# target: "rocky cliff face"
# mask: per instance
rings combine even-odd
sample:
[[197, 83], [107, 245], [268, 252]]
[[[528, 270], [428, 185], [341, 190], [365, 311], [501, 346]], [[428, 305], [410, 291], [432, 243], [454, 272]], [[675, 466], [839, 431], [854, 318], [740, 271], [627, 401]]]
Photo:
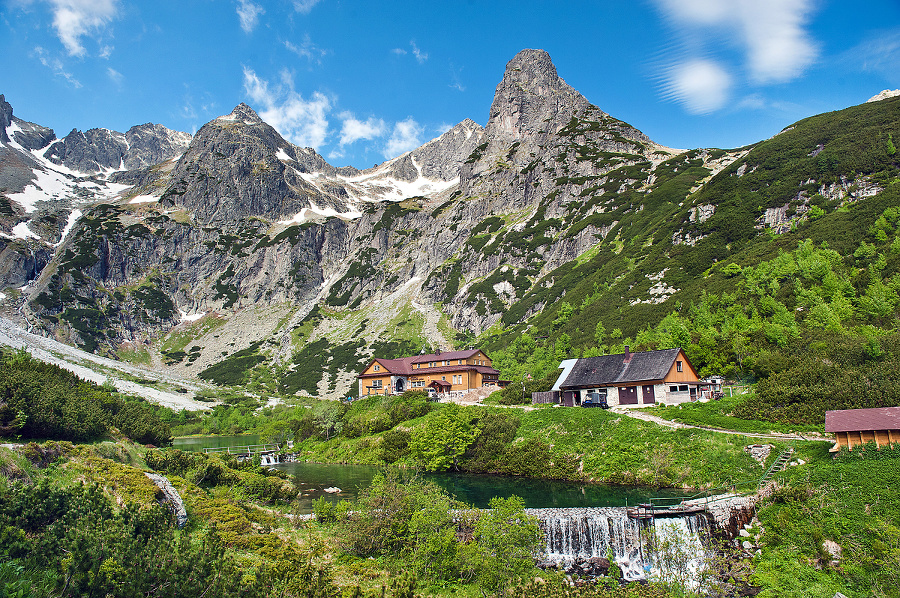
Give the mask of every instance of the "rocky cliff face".
[[181, 153], [187, 146], [191, 138], [188, 134], [169, 130], [163, 126], [150, 123], [133, 127], [125, 134], [107, 129], [90, 129], [84, 132], [74, 129], [65, 137], [54, 143], [42, 154], [50, 162], [83, 173], [96, 173], [107, 170], [119, 170], [139, 168], [158, 163]]

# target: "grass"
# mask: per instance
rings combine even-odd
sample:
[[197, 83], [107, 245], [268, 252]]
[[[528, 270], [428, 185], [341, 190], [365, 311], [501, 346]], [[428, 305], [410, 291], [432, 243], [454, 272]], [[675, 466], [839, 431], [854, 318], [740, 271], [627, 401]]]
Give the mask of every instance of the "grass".
[[821, 426], [785, 424], [753, 420], [742, 419], [732, 415], [733, 410], [747, 399], [747, 395], [736, 395], [732, 397], [725, 397], [717, 401], [684, 403], [679, 405], [669, 406], [657, 405], [647, 409], [649, 413], [668, 420], [698, 426], [749, 433], [757, 433], [764, 434], [772, 432], [781, 433], [797, 433], [820, 434], [824, 431]]
[[[798, 598], [812, 595], [831, 596], [840, 591], [850, 598], [876, 597], [900, 597], [900, 459], [834, 461], [823, 445], [808, 465], [790, 468], [781, 475], [782, 487], [757, 513], [764, 531], [760, 544], [762, 552], [755, 560], [754, 582], [764, 588], [760, 598]], [[836, 565], [824, 546], [825, 541], [836, 542], [841, 548], [841, 556]]]
[[165, 336], [159, 347], [160, 353], [181, 351], [186, 348], [188, 344], [196, 339], [201, 337], [222, 326], [226, 322], [222, 318], [210, 316], [204, 316], [192, 324], [179, 326], [173, 329], [169, 334]]

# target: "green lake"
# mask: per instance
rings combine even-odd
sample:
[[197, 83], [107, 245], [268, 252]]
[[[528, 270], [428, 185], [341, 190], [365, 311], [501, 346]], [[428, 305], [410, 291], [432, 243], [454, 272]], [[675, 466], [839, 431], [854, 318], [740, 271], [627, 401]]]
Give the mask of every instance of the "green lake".
[[[434, 482], [459, 500], [478, 508], [485, 508], [492, 497], [521, 496], [528, 508], [601, 507], [615, 507], [633, 505], [661, 496], [682, 497], [693, 493], [674, 490], [656, 490], [647, 488], [537, 479], [508, 476], [453, 473], [421, 473], [420, 477]], [[303, 512], [312, 512], [312, 501], [323, 496], [334, 501], [343, 499], [354, 500], [382, 468], [376, 466], [328, 464], [292, 462], [272, 466], [291, 475], [302, 492], [299, 506]], [[243, 446], [260, 443], [257, 435], [175, 438], [174, 447], [184, 450], [199, 450], [210, 447]], [[338, 487], [341, 492], [325, 492]]]

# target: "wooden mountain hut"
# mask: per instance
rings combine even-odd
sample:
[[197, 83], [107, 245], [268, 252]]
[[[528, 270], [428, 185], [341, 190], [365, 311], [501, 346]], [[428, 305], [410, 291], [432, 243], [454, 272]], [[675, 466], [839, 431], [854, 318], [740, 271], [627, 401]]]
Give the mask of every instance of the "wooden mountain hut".
[[840, 410], [826, 411], [825, 432], [835, 434], [836, 443], [830, 452], [837, 452], [844, 446], [851, 450], [856, 446], [863, 445], [873, 441], [878, 447], [887, 446], [895, 443], [900, 444], [900, 407]]

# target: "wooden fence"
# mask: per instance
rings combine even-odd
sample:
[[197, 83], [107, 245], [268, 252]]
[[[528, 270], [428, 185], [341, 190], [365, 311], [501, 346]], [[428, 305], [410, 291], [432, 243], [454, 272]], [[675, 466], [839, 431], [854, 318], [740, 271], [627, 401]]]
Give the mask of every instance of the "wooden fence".
[[545, 392], [533, 392], [531, 396], [532, 396], [532, 404], [551, 404], [557, 402], [557, 392], [551, 391], [547, 391]]

